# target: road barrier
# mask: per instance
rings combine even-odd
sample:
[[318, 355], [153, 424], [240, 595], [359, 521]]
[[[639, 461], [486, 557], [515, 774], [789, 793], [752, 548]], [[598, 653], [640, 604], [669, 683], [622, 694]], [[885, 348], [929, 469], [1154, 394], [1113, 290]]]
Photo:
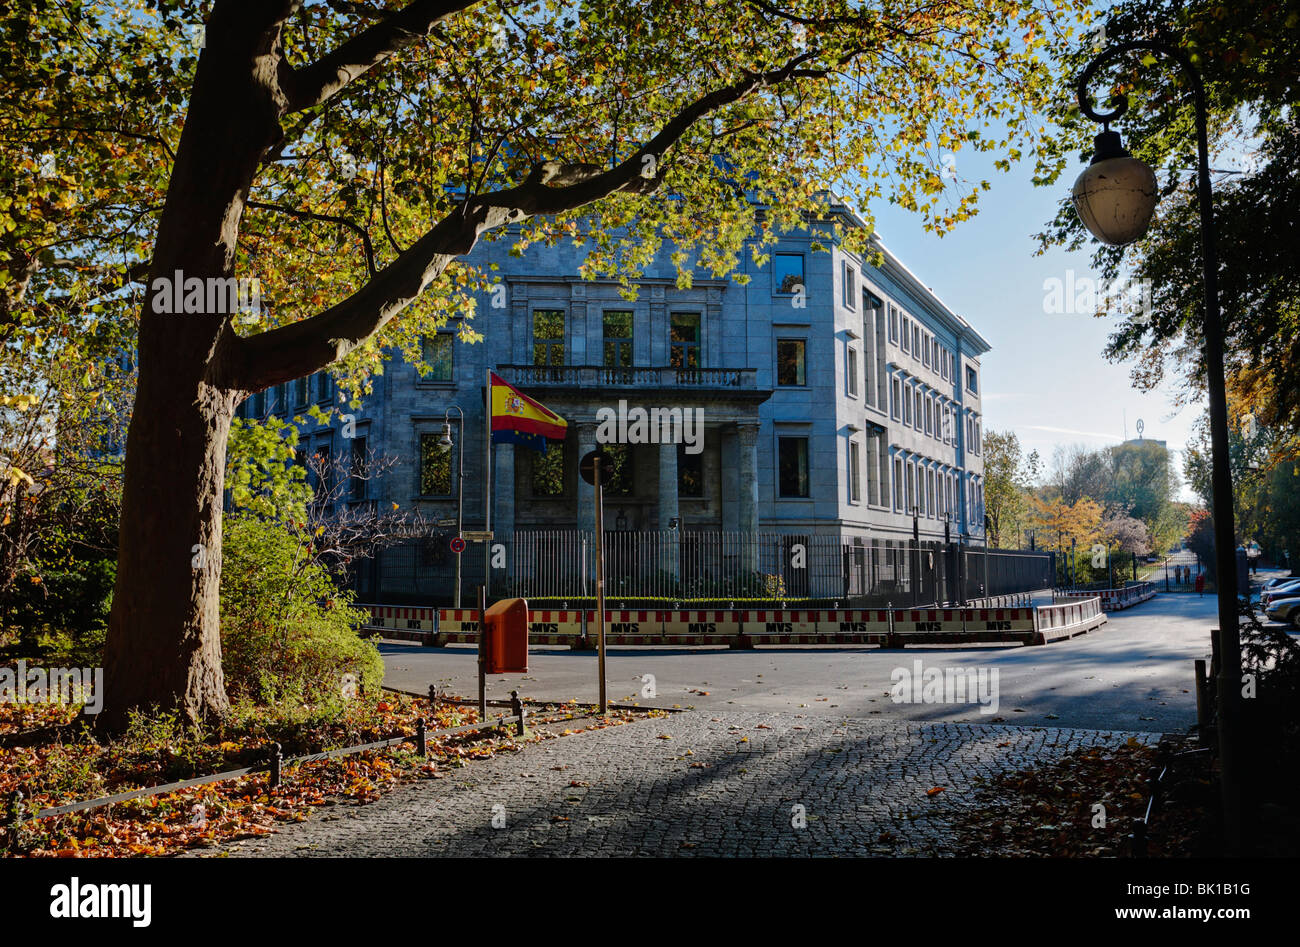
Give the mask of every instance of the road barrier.
[[1082, 599], [1096, 597], [1101, 599], [1103, 609], [1107, 611], [1121, 610], [1148, 600], [1158, 594], [1153, 582], [1136, 582], [1121, 588], [1098, 589], [1094, 590], [1054, 589], [1052, 595], [1054, 603], [1061, 599]]
[[[1100, 594], [1086, 597], [1069, 595], [1064, 603], [1045, 606], [896, 609], [778, 610], [719, 609], [715, 610], [605, 610], [607, 645], [726, 645], [739, 648], [761, 645], [844, 645], [867, 644], [905, 648], [908, 644], [965, 642], [1042, 644], [1094, 630], [1105, 622], [1106, 601]], [[367, 605], [372, 617], [361, 632], [418, 641], [426, 645], [478, 642], [478, 615], [475, 609], [443, 609]], [[568, 645], [574, 648], [595, 647], [596, 611], [542, 609], [529, 611], [529, 642], [534, 645]], [[1144, 590], [1125, 589], [1129, 599], [1143, 600]]]
[[1035, 644], [1046, 644], [1052, 641], [1085, 633], [1098, 627], [1106, 621], [1099, 596], [1069, 603], [1049, 606], [1043, 606], [1036, 609], [1036, 637]]

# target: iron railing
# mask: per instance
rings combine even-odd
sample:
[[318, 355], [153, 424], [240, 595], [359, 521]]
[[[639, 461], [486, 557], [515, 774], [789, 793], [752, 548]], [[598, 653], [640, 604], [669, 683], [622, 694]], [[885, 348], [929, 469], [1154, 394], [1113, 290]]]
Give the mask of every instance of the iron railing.
[[[612, 607], [728, 607], [739, 603], [840, 607], [874, 607], [955, 604], [1052, 588], [1053, 558], [1050, 553], [983, 549], [939, 542], [914, 543], [880, 539], [847, 539], [839, 533], [812, 530], [776, 532], [607, 530], [605, 534], [606, 593]], [[492, 597], [522, 596], [539, 605], [573, 606], [593, 601], [595, 594], [595, 531], [571, 529], [500, 532], [493, 540], [488, 588]], [[449, 535], [441, 534], [387, 548], [355, 570], [353, 584], [361, 600], [391, 604], [451, 604], [456, 556], [448, 548]], [[462, 556], [462, 597], [485, 579], [483, 547], [472, 544]]]

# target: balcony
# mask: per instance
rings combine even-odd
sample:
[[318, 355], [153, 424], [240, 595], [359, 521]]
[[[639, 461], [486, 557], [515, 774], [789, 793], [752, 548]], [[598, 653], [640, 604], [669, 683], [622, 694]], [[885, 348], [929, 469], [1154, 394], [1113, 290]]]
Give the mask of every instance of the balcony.
[[686, 394], [708, 394], [716, 397], [763, 401], [770, 395], [770, 391], [759, 391], [756, 382], [756, 368], [682, 368], [671, 366], [647, 367], [562, 366], [503, 365], [497, 367], [498, 374], [507, 381], [525, 388], [567, 389], [575, 393], [594, 390], [621, 389]]

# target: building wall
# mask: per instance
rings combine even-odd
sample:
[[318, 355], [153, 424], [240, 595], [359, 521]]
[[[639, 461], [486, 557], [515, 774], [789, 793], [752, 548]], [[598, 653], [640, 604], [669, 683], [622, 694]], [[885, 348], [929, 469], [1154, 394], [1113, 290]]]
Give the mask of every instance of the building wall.
[[[465, 417], [465, 522], [468, 529], [482, 528], [484, 381], [486, 368], [531, 364], [534, 309], [564, 310], [566, 366], [600, 366], [603, 361], [603, 312], [615, 309], [633, 312], [633, 368], [669, 365], [669, 320], [675, 311], [699, 313], [701, 366], [745, 370], [741, 382], [698, 387], [651, 385], [617, 390], [597, 385], [519, 386], [570, 421], [563, 496], [535, 499], [531, 489], [532, 452], [503, 445], [496, 447], [495, 525], [501, 528], [589, 526], [589, 488], [578, 480], [576, 465], [600, 407], [615, 407], [620, 398], [646, 406], [699, 406], [705, 410], [704, 498], [675, 497], [661, 487], [676, 465], [657, 444], [634, 447], [634, 495], [606, 499], [608, 526], [622, 513], [629, 528], [659, 528], [675, 508], [685, 529], [836, 530], [844, 537], [911, 539], [911, 501], [896, 503], [895, 459], [956, 478], [953, 540], [983, 541], [982, 458], [975, 433], [983, 431], [979, 368], [989, 344], [885, 249], [881, 267], [833, 245], [829, 252], [812, 251], [812, 233], [784, 237], [770, 252], [803, 255], [803, 294], [780, 291], [773, 256], [761, 267], [744, 251], [737, 272], [750, 278], [746, 284], [698, 273], [690, 288], [679, 289], [666, 247], [638, 283], [638, 299], [628, 302], [613, 281], [583, 281], [577, 274], [586, 250], [565, 242], [554, 248], [531, 247], [520, 257], [510, 256], [510, 238], [481, 244], [469, 261], [485, 268], [495, 263], [506, 294], [481, 299], [472, 326], [484, 336], [478, 344], [453, 343], [453, 377], [444, 383], [423, 378], [397, 354], [360, 408], [339, 407], [372, 451], [398, 460], [381, 480], [368, 484], [366, 499], [417, 507], [436, 519], [455, 516], [454, 496], [427, 499], [420, 496], [419, 436], [441, 433], [446, 409], [458, 404]], [[808, 437], [808, 497], [781, 496], [778, 438]], [[922, 390], [934, 409], [945, 403], [954, 411], [952, 437], [944, 443], [938, 412], [931, 416], [931, 434], [905, 423], [896, 394]], [[902, 348], [904, 325], [938, 343], [956, 364], [947, 375]], [[782, 385], [778, 370], [778, 348], [782, 340], [801, 340], [805, 347], [804, 385]], [[304, 425], [304, 450], [350, 451], [338, 417], [327, 427]], [[298, 406], [292, 394], [276, 388], [245, 403], [245, 414]], [[943, 538], [945, 503], [926, 504], [918, 525], [923, 539]], [[861, 495], [850, 496], [850, 453], [857, 446]], [[975, 391], [966, 386], [967, 367], [975, 372]], [[854, 353], [856, 382], [850, 385], [850, 352]]]

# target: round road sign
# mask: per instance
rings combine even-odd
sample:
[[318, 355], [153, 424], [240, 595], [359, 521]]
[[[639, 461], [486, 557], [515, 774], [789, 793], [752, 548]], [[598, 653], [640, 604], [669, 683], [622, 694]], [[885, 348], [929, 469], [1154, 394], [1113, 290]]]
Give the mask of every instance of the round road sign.
[[458, 536], [453, 538], [452, 538], [449, 545], [452, 552], [458, 554], [462, 553], [466, 547], [466, 542], [462, 537]]

